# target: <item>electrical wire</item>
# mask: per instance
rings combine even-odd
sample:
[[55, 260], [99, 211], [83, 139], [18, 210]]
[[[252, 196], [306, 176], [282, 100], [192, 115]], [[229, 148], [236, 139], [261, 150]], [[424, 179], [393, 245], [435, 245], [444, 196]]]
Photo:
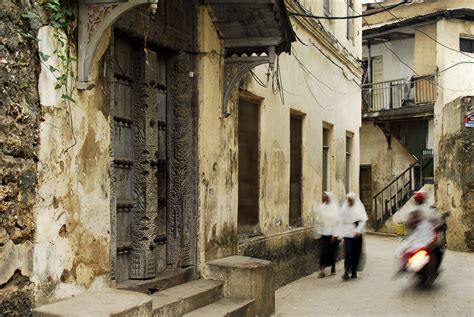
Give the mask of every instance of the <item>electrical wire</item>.
[[316, 45], [314, 43], [308, 44], [304, 42], [296, 35], [296, 37], [297, 41], [303, 45], [308, 47], [311, 46], [315, 48], [329, 61], [338, 68], [339, 68], [346, 79], [353, 82], [359, 87], [361, 87], [361, 84], [353, 78], [349, 78], [342, 66], [341, 66], [338, 64], [331, 58], [320, 48]]
[[[336, 43], [337, 45], [332, 44], [336, 47], [336, 48], [341, 49], [348, 55], [352, 57], [354, 61], [360, 62], [359, 58], [355, 56], [333, 35], [331, 31], [326, 30], [326, 28], [321, 21], [317, 19], [313, 19], [312, 21], [318, 25], [321, 31], [325, 33], [325, 36], [329, 38], [332, 43]], [[305, 8], [299, 1], [300, 0], [293, 0], [293, 3], [302, 11], [308, 14], [312, 15], [311, 11]]]
[[438, 71], [438, 74], [440, 74], [452, 68], [461, 64], [474, 64], [474, 62], [469, 62], [463, 61], [465, 62], [459, 62], [452, 65], [442, 70]]
[[[461, 51], [453, 48], [442, 43], [437, 40], [430, 35], [423, 31], [418, 28], [411, 25], [409, 25], [407, 26], [411, 28], [414, 30], [419, 32], [423, 34], [438, 44], [450, 50], [461, 54], [474, 59], [474, 56], [472, 56]], [[401, 18], [397, 16], [393, 13], [388, 10], [385, 10], [396, 19], [400, 22]], [[376, 4], [382, 8], [388, 8], [379, 3]]]
[[300, 68], [318, 82], [330, 90], [339, 94], [346, 95], [353, 94], [357, 92], [360, 92], [360, 88], [359, 84], [358, 86], [359, 89], [353, 91], [347, 92], [343, 92], [336, 89], [335, 89], [326, 83], [319, 79], [317, 75], [316, 75], [312, 72], [308, 68], [297, 56], [296, 52], [293, 52], [292, 55], [297, 61], [299, 64]]
[[293, 12], [289, 12], [290, 17], [291, 16], [298, 16], [308, 18], [318, 19], [333, 20], [345, 20], [349, 19], [362, 18], [367, 16], [371, 16], [377, 14], [390, 10], [405, 4], [408, 3], [408, 0], [405, 0], [401, 2], [390, 6], [382, 10], [365, 14], [359, 14], [355, 16], [318, 16], [310, 14]]
[[253, 78], [257, 83], [258, 84], [262, 87], [264, 88], [268, 88], [268, 86], [252, 71], [254, 70], [250, 70], [250, 73]]
[[[416, 76], [420, 76], [412, 67], [402, 60], [400, 56], [395, 52], [391, 49], [389, 47], [385, 42], [382, 42], [386, 49], [390, 51], [401, 63], [412, 71]], [[456, 89], [452, 89], [441, 86], [437, 81], [437, 78], [435, 78], [436, 82], [435, 81], [436, 86], [442, 89], [447, 91], [458, 92], [463, 92], [472, 91], [474, 88], [461, 90]], [[372, 29], [372, 25], [364, 18], [363, 19], [369, 28], [370, 29]], [[357, 13], [355, 10], [353, 11]]]

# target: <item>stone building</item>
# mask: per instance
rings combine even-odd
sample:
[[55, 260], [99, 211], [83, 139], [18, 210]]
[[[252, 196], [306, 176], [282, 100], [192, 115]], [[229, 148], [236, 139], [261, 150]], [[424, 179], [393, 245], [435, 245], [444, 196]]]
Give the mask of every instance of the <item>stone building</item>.
[[[343, 16], [361, 10], [360, 1], [291, 1], [275, 0], [241, 1], [138, 0], [120, 1], [4, 1], [0, 3], [1, 21], [0, 57], [2, 80], [0, 142], [1, 146], [0, 311], [8, 315], [30, 315], [29, 309], [68, 298], [100, 298], [116, 288], [154, 294], [177, 285], [191, 293], [194, 280], [224, 280], [208, 289], [215, 294], [193, 304], [193, 309], [224, 297], [249, 300], [241, 307], [265, 315], [271, 314], [273, 289], [317, 269], [318, 244], [312, 237], [313, 226], [312, 211], [320, 203], [322, 190], [332, 190], [341, 200], [347, 191], [358, 191], [360, 107], [361, 57], [361, 20], [314, 20], [288, 13]], [[235, 276], [253, 279], [255, 273], [262, 281], [236, 295]], [[151, 299], [144, 298], [141, 308], [151, 314]], [[154, 312], [164, 308], [153, 299]]]
[[[363, 30], [363, 57], [365, 61], [367, 80], [363, 88], [363, 122], [361, 132], [361, 191], [372, 213], [375, 226], [380, 228], [389, 217], [404, 205], [413, 190], [418, 190], [425, 184], [435, 183], [426, 188], [445, 212], [449, 209], [444, 202], [448, 197], [438, 189], [446, 185], [434, 172], [446, 159], [445, 155], [438, 152], [438, 145], [442, 142], [441, 131], [445, 105], [461, 96], [472, 94], [474, 86], [472, 79], [474, 68], [471, 62], [473, 54], [472, 46], [474, 33], [473, 13], [474, 7], [472, 1], [427, 1], [405, 5], [366, 18]], [[383, 9], [399, 2], [393, 1], [373, 2], [368, 0], [364, 12], [368, 13]], [[448, 238], [451, 247], [462, 249], [459, 242]], [[450, 220], [453, 237], [457, 221], [454, 216]]]

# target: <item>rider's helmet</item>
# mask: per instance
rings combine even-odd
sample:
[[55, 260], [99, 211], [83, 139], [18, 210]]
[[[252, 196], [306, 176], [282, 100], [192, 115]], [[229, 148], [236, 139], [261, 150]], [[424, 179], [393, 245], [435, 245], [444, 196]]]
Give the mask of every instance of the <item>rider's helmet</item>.
[[417, 204], [421, 204], [425, 202], [426, 197], [426, 193], [421, 191], [419, 191], [415, 193], [414, 198], [414, 199]]

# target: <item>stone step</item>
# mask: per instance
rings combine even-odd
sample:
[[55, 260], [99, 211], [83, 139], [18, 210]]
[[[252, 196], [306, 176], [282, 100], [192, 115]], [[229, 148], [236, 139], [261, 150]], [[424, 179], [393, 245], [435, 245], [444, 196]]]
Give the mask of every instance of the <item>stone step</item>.
[[121, 282], [117, 283], [117, 289], [121, 289], [149, 294], [152, 294], [193, 280], [194, 274], [194, 268], [192, 267], [182, 269], [174, 270], [167, 270], [161, 273], [155, 278], [147, 280], [128, 280]]
[[33, 316], [38, 317], [58, 317], [62, 316], [66, 317], [107, 317], [111, 316], [118, 317], [127, 317], [131, 316], [152, 317], [152, 298], [148, 295], [140, 293], [128, 291], [107, 288], [102, 290], [87, 291], [79, 295], [59, 302], [38, 307], [33, 310]]
[[151, 295], [152, 299], [153, 312], [153, 316], [164, 316], [169, 317], [182, 316], [182, 315], [210, 304], [219, 300], [223, 297], [223, 282], [219, 281], [207, 280], [202, 279], [193, 281], [158, 292]]
[[209, 276], [214, 279], [224, 281], [224, 298], [251, 300], [255, 300], [255, 314], [259, 316], [271, 316], [275, 310], [275, 291], [273, 288], [273, 275], [271, 267], [272, 262], [260, 259], [242, 256], [232, 256], [207, 262], [209, 270]]
[[221, 300], [193, 311], [189, 313], [184, 315], [184, 317], [255, 317], [255, 301], [253, 300], [220, 299]]

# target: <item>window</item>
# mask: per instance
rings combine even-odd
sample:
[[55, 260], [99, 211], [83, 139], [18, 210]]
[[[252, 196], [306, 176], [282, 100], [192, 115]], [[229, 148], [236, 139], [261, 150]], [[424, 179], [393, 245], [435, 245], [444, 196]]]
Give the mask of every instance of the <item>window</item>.
[[350, 135], [346, 136], [346, 148], [345, 169], [345, 185], [346, 193], [350, 192], [350, 188], [351, 170], [351, 164], [352, 144], [352, 137], [353, 136]]
[[332, 0], [324, 0], [323, 5], [323, 11], [326, 16], [331, 16], [332, 14]]
[[460, 51], [470, 53], [474, 53], [474, 38], [465, 38], [461, 37], [460, 40]]
[[298, 226], [302, 225], [301, 217], [302, 201], [302, 137], [303, 117], [300, 115], [292, 115], [290, 117], [290, 201], [289, 220], [290, 226]]
[[[353, 19], [347, 19], [347, 34], [346, 36], [348, 40], [352, 41], [353, 39]], [[347, 16], [349, 17], [353, 15], [353, 0], [347, 0]]]
[[323, 191], [327, 191], [328, 189], [329, 163], [329, 138], [330, 130], [327, 128], [323, 128], [323, 133], [322, 160], [322, 187]]

